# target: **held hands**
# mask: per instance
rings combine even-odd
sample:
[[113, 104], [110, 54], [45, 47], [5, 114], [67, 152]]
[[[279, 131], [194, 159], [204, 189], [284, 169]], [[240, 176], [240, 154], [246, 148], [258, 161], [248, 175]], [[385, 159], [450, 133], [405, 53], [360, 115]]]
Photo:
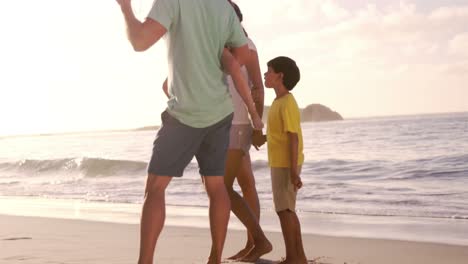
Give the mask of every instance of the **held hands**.
[[255, 103], [252, 101], [252, 102], [247, 104], [247, 108], [252, 121], [252, 123], [254, 130], [262, 130], [264, 126], [263, 122], [255, 107]]
[[252, 123], [254, 130], [259, 130], [261, 131], [263, 129], [264, 125], [262, 120], [259, 116], [258, 114], [253, 114], [255, 115], [251, 115], [252, 121]]
[[252, 103], [248, 105], [248, 110], [251, 117], [252, 123], [254, 129], [252, 135], [252, 145], [257, 149], [255, 150], [259, 150], [259, 147], [263, 145], [266, 141], [266, 136], [264, 136], [262, 130], [264, 126], [263, 122], [261, 118], [256, 109], [255, 104], [253, 101]]
[[262, 130], [253, 130], [252, 137], [252, 145], [257, 149], [255, 150], [259, 150], [259, 146], [260, 148], [264, 143], [265, 145], [266, 140], [266, 136], [264, 134], [263, 136]]

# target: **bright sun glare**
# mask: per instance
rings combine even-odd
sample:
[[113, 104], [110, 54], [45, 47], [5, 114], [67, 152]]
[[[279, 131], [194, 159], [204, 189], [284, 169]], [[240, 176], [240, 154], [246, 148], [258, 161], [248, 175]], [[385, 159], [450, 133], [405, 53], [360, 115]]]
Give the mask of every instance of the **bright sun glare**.
[[[338, 0], [328, 1], [316, 0], [282, 1], [260, 0], [254, 1], [238, 0], [244, 15], [244, 25], [257, 46], [262, 70], [268, 60], [279, 55], [286, 55], [296, 59], [302, 71], [302, 80], [294, 91], [302, 108], [313, 103], [322, 103], [346, 117], [411, 114], [418, 113], [468, 111], [468, 74], [468, 31], [466, 25], [468, 18], [468, 4], [427, 6], [421, 1], [386, 1], [375, 4], [350, 3]], [[159, 124], [159, 113], [165, 108], [166, 99], [161, 90], [161, 84], [167, 74], [165, 43], [159, 43], [149, 51], [141, 54], [133, 52], [126, 39], [123, 19], [115, 1], [98, 1], [86, 0], [74, 2], [54, 0], [34, 1], [6, 1], [0, 10], [0, 24], [3, 40], [0, 44], [0, 66], [2, 70], [0, 110], [1, 120], [0, 135], [60, 132], [65, 131], [129, 128]], [[153, 1], [148, 0], [134, 0], [134, 6], [139, 18], [144, 18]], [[273, 93], [267, 90], [265, 104], [271, 104]]]

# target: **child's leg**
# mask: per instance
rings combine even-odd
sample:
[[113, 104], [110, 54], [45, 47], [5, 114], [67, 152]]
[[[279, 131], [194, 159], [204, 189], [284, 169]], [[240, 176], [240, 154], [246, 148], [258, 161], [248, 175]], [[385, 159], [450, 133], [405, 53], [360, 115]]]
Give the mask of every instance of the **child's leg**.
[[285, 245], [286, 253], [286, 258], [284, 262], [285, 263], [292, 263], [295, 261], [297, 253], [296, 252], [295, 246], [296, 242], [296, 232], [294, 223], [294, 219], [291, 216], [291, 211], [289, 210], [282, 210], [284, 211], [277, 212], [277, 213], [279, 217], [283, 236]]
[[292, 216], [295, 228], [296, 234], [295, 233], [296, 241], [295, 246], [298, 263], [307, 263], [307, 257], [306, 257], [303, 245], [302, 238], [300, 223], [300, 222], [296, 213], [294, 212], [292, 212], [293, 216]]
[[284, 210], [278, 213], [280, 219], [281, 227], [285, 244], [286, 252], [286, 259], [280, 263], [287, 264], [307, 264], [307, 259], [305, 255], [303, 246], [302, 241], [300, 225], [298, 218], [296, 213], [290, 210]]

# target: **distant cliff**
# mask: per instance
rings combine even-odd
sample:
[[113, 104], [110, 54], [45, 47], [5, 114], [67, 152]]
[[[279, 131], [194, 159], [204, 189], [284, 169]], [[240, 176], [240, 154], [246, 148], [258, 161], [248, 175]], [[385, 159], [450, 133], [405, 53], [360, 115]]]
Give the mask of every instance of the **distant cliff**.
[[[323, 105], [319, 104], [311, 104], [306, 107], [300, 109], [301, 115], [301, 122], [315, 122], [332, 121], [343, 120], [343, 117], [338, 113]], [[159, 129], [159, 126], [147, 126], [145, 127], [141, 127], [133, 130], [140, 131], [145, 131], [150, 130], [155, 131]], [[266, 126], [268, 113], [271, 106], [264, 106], [263, 119]]]
[[313, 122], [332, 121], [343, 120], [343, 117], [338, 113], [323, 105], [319, 104], [311, 104], [302, 110], [301, 117], [301, 121], [304, 122]]
[[[305, 109], [300, 109], [301, 113], [301, 122], [315, 122], [332, 121], [343, 120], [343, 117], [338, 113], [323, 105], [319, 104], [311, 104], [304, 108]], [[271, 106], [265, 106], [264, 109], [263, 119], [265, 123], [266, 121], [270, 107]]]

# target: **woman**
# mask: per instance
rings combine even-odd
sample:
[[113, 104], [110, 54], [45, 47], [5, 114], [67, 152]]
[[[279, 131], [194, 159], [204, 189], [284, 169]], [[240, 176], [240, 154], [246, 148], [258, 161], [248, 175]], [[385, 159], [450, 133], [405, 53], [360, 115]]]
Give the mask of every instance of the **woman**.
[[[271, 245], [264, 235], [259, 225], [260, 209], [258, 195], [256, 190], [254, 177], [251, 166], [251, 162], [249, 152], [253, 133], [261, 133], [261, 130], [253, 130], [248, 115], [247, 109], [236, 89], [235, 84], [229, 76], [227, 76], [227, 82], [233, 99], [234, 113], [230, 136], [230, 144], [228, 150], [226, 163], [225, 182], [231, 201], [231, 209], [238, 218], [247, 228], [248, 233], [246, 246], [236, 254], [229, 258], [244, 261], [255, 261], [262, 255], [271, 251]], [[245, 31], [248, 40], [248, 44], [250, 52], [249, 58], [242, 70], [245, 77], [249, 84], [258, 114], [262, 117], [264, 98], [264, 90], [262, 77], [260, 69], [257, 51], [253, 42]], [[230, 1], [241, 23], [243, 20], [243, 16], [238, 6], [234, 3]], [[236, 178], [243, 194], [243, 198], [233, 189], [233, 185]]]

